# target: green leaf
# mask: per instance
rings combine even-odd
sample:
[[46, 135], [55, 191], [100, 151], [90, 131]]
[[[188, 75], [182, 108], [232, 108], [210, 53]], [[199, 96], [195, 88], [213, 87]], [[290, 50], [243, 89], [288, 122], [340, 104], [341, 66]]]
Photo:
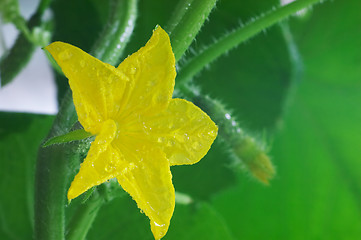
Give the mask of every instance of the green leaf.
[[[259, 131], [265, 129], [273, 129], [276, 123], [280, 118], [283, 112], [283, 102], [286, 96], [291, 76], [291, 70], [292, 66], [289, 60], [289, 55], [286, 42], [283, 35], [280, 27], [276, 25], [269, 29], [263, 34], [258, 35], [231, 51], [226, 55], [222, 56], [210, 65], [207, 71], [203, 71], [193, 80], [202, 86], [203, 91], [213, 97], [220, 98], [229, 108], [234, 110], [233, 115], [237, 119], [242, 123], [241, 128], [248, 128], [252, 131]], [[245, 23], [250, 21], [255, 17], [279, 4], [278, 1], [273, 0], [271, 1], [244, 1], [240, 2], [236, 1], [220, 1], [216, 11], [213, 12], [210, 20], [198, 37], [197, 42], [193, 44], [193, 50], [201, 49], [203, 45], [209, 45], [213, 36], [220, 36], [227, 29], [238, 28], [241, 22]]]
[[189, 166], [175, 166], [171, 168], [173, 176], [173, 183], [177, 191], [187, 194], [194, 199], [199, 200], [209, 200], [214, 195], [235, 184], [236, 182], [236, 178], [235, 171], [228, 167], [227, 166], [231, 163], [228, 155], [219, 139], [216, 140], [209, 152], [201, 161], [196, 164]]
[[329, 1], [312, 9], [312, 14], [308, 19], [292, 20], [290, 25], [304, 60], [305, 70], [304, 76], [289, 107], [287, 115], [273, 145], [273, 158], [278, 167], [278, 177], [269, 188], [255, 186], [242, 179], [239, 187], [228, 191], [214, 199], [213, 203], [216, 209], [222, 213], [227, 223], [238, 239], [358, 239], [361, 234], [361, 163], [360, 159], [361, 127], [361, 67], [361, 52], [360, 47], [361, 32], [357, 30], [361, 19], [359, 12], [361, 5], [357, 0], [349, 1]]
[[177, 205], [168, 234], [163, 239], [171, 239], [178, 240], [176, 239], [189, 240], [195, 239], [214, 240], [235, 240], [233, 234], [228, 227], [226, 223], [220, 213], [216, 211], [212, 205], [205, 203], [201, 203], [188, 207]]
[[[152, 240], [154, 238], [150, 230], [149, 219], [139, 211], [134, 200], [127, 196], [123, 198], [115, 200], [104, 206], [101, 210], [88, 234], [87, 239], [107, 240], [118, 239], [137, 239]], [[178, 240], [195, 239], [200, 239], [219, 240], [217, 239], [231, 240], [235, 239], [225, 223], [222, 217], [211, 205], [204, 203], [187, 205], [176, 205], [176, 207], [169, 230], [164, 239], [174, 239]]]
[[77, 129], [79, 130], [75, 130], [63, 135], [57, 136], [50, 139], [45, 142], [42, 147], [47, 147], [51, 145], [56, 144], [68, 143], [73, 141], [82, 140], [90, 137], [93, 136], [91, 133], [87, 132], [83, 129]]
[[2, 113], [0, 115], [0, 190], [1, 194], [0, 203], [0, 239], [31, 239], [33, 235], [32, 230], [33, 221], [34, 189], [34, 166], [38, 147], [48, 131], [54, 118], [51, 116], [14, 113]]

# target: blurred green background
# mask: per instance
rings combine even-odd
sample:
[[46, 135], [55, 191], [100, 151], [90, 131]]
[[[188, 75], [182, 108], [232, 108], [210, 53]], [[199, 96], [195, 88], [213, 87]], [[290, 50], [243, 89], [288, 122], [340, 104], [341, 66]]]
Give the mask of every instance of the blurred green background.
[[[233, 112], [243, 127], [260, 136], [266, 132], [270, 147], [270, 153], [278, 173], [269, 186], [263, 186], [242, 171], [230, 167], [232, 159], [228, 156], [226, 146], [218, 139], [207, 156], [196, 165], [172, 167], [174, 185], [177, 191], [188, 194], [195, 200], [190, 205], [176, 205], [175, 212], [165, 239], [357, 239], [361, 236], [361, 161], [359, 154], [361, 147], [361, 36], [361, 2], [357, 0], [335, 0], [316, 5], [302, 17], [292, 17], [281, 25], [274, 26], [221, 57], [195, 78], [194, 82], [201, 85], [203, 92], [223, 101]], [[38, 146], [49, 130], [55, 116], [2, 112], [0, 116], [0, 239], [29, 239], [32, 235], [34, 165]], [[55, 22], [54, 39], [69, 42], [88, 51], [106, 19], [107, 5], [98, 0], [84, 0], [64, 1], [56, 0], [52, 5]], [[134, 201], [126, 195], [102, 206], [87, 239], [153, 239], [146, 216], [140, 213]], [[233, 29], [279, 4], [276, 0], [260, 1], [244, 0], [240, 1], [220, 0], [191, 48], [197, 50], [213, 42], [213, 38]], [[129, 54], [145, 44], [156, 24], [165, 25], [175, 6], [175, 1], [160, 0], [154, 1], [140, 0], [139, 5], [139, 14], [135, 31], [127, 50]], [[66, 89], [66, 81], [57, 80], [59, 89]], [[191, 57], [193, 53], [187, 52], [186, 58]]]

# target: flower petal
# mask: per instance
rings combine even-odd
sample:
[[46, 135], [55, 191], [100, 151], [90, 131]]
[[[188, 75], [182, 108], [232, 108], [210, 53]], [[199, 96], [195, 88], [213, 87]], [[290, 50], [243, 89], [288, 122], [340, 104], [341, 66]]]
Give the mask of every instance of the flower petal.
[[100, 124], [105, 120], [111, 118], [112, 115], [119, 110], [117, 107], [122, 100], [124, 91], [129, 80], [128, 77], [114, 67], [95, 58], [76, 47], [66, 43], [60, 42], [54, 42], [45, 48], [50, 52], [69, 80], [69, 83], [73, 93], [73, 98], [80, 123], [82, 124], [86, 131], [96, 134], [100, 132]]
[[108, 120], [103, 123], [101, 133], [96, 138], [94, 142], [92, 143], [86, 158], [82, 164], [78, 173], [75, 177], [68, 192], [68, 199], [70, 200], [75, 198], [92, 187], [100, 184], [119, 175], [122, 171], [126, 171], [129, 165], [125, 160], [123, 154], [116, 148], [112, 142], [115, 137], [116, 131], [116, 126], [115, 122], [111, 120]]
[[161, 113], [153, 117], [146, 119], [144, 119], [146, 128], [148, 131], [148, 136], [152, 142], [158, 145], [166, 155], [170, 162], [170, 165], [174, 165], [193, 164], [197, 162], [206, 154], [217, 135], [218, 128], [206, 113], [192, 103], [182, 99], [172, 99], [167, 109]]
[[154, 31], [152, 36], [145, 46], [127, 58], [116, 68], [127, 75], [130, 79], [130, 84], [127, 90], [127, 100], [122, 101], [122, 107], [121, 116], [117, 117], [117, 119], [123, 119], [135, 113], [145, 115], [153, 114], [157, 112], [161, 111], [167, 107], [171, 99], [174, 88], [176, 72], [175, 67], [175, 60], [168, 35], [159, 25]]
[[122, 172], [117, 178], [119, 183], [133, 198], [137, 203], [138, 207], [150, 218], [151, 229], [156, 240], [162, 238], [167, 232], [174, 209], [175, 203], [175, 191], [171, 180], [172, 176], [170, 170], [169, 163], [164, 154], [158, 149], [137, 140], [127, 139], [129, 140], [126, 147], [121, 150], [128, 161], [130, 161], [134, 164], [132, 169], [130, 171]]

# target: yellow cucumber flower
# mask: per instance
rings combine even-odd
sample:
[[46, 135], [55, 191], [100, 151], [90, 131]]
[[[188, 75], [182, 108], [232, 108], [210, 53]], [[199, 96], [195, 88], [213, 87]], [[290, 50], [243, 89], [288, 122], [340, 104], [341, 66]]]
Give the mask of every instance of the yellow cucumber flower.
[[217, 127], [207, 114], [190, 102], [182, 99], [172, 99], [176, 75], [175, 60], [168, 35], [161, 27], [157, 27], [148, 43], [138, 51], [127, 58], [116, 68], [95, 58], [76, 47], [62, 42], [55, 42], [46, 47], [60, 66], [67, 77], [73, 94], [73, 99], [79, 121], [86, 131], [96, 135], [87, 155], [72, 183], [68, 193], [68, 200], [75, 198], [89, 189], [115, 177], [124, 190], [129, 193], [137, 203], [139, 208], [149, 217], [152, 231], [156, 240], [162, 238], [167, 232], [174, 209], [175, 203], [175, 192], [172, 182], [170, 166], [196, 163], [206, 154], [217, 135]]

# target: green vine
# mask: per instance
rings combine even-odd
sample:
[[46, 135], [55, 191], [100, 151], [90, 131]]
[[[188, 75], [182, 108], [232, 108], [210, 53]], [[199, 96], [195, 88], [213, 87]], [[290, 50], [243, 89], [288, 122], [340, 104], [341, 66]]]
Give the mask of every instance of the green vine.
[[213, 44], [207, 47], [201, 52], [194, 57], [187, 61], [187, 63], [181, 67], [176, 80], [177, 84], [184, 84], [190, 81], [192, 78], [209, 64], [219, 57], [235, 47], [273, 25], [281, 21], [303, 9], [311, 6], [314, 4], [321, 2], [321, 0], [298, 0], [284, 6], [277, 8], [250, 22], [243, 27], [241, 27], [231, 32], [220, 38]]

